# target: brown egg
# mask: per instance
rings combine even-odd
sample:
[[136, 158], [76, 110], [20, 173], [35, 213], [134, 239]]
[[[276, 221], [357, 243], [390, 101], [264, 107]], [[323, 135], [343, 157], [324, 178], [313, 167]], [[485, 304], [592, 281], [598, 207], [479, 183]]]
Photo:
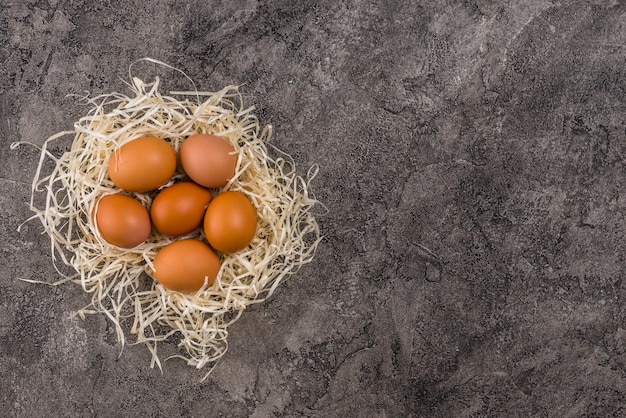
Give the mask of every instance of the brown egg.
[[169, 181], [176, 168], [176, 153], [169, 143], [162, 139], [151, 137], [141, 137], [125, 144], [115, 151], [108, 162], [108, 174], [115, 185], [125, 190], [133, 192], [146, 192], [156, 189]]
[[212, 188], [223, 187], [234, 176], [238, 157], [233, 146], [227, 141], [219, 136], [207, 134], [197, 134], [189, 137], [181, 144], [179, 153], [182, 167], [188, 176], [195, 182], [205, 187]]
[[208, 205], [203, 224], [206, 237], [212, 247], [218, 251], [228, 253], [235, 252], [245, 248], [252, 240], [256, 233], [257, 221], [256, 210], [250, 201], [243, 193], [236, 191], [229, 191], [220, 194]]
[[96, 222], [96, 226], [102, 237], [111, 244], [124, 248], [132, 248], [144, 242], [148, 237], [151, 231], [151, 224], [148, 212], [144, 206], [136, 200], [131, 197], [120, 194], [114, 194], [102, 197], [98, 202], [94, 212], [94, 217]]
[[159, 193], [153, 200], [150, 213], [153, 224], [158, 231], [166, 235], [175, 236], [183, 235], [192, 231], [201, 225], [207, 207], [211, 199], [211, 195], [210, 191], [192, 182], [181, 182], [163, 189]]
[[164, 247], [158, 252], [153, 261], [154, 267], [153, 277], [166, 288], [173, 290], [187, 293], [199, 290], [207, 277], [209, 287], [216, 278], [220, 268], [219, 258], [212, 249], [201, 241], [190, 239], [186, 239], [174, 242]]

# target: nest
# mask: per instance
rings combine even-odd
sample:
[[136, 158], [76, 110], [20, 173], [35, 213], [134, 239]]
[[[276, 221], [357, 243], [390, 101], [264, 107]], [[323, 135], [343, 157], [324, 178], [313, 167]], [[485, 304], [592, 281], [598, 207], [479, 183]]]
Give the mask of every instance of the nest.
[[[54, 281], [24, 279], [30, 282], [58, 285], [69, 281], [78, 284], [91, 298], [90, 303], [76, 312], [81, 316], [97, 313], [105, 315], [114, 325], [119, 343], [146, 344], [151, 354], [151, 367], [163, 368], [158, 353], [159, 344], [165, 341], [177, 341], [179, 350], [168, 358], [181, 358], [198, 369], [211, 366], [206, 376], [227, 350], [227, 329], [249, 305], [266, 301], [283, 280], [311, 261], [320, 238], [320, 230], [311, 210], [318, 203], [308, 190], [318, 168], [313, 166], [304, 177], [297, 175], [292, 158], [269, 144], [272, 128], [268, 125], [262, 129], [251, 107], [245, 108], [237, 86], [228, 86], [218, 92], [173, 92], [165, 96], [159, 93], [159, 78], [150, 84], [131, 76], [134, 98], [118, 93], [81, 98], [89, 108], [89, 113], [74, 124], [74, 130], [54, 134], [43, 145], [37, 171], [32, 186], [31, 209], [49, 236], [53, 261], [62, 279]], [[159, 234], [155, 229], [144, 243], [132, 249], [122, 249], [109, 244], [102, 238], [90, 218], [95, 204], [104, 195], [119, 192], [107, 175], [107, 163], [114, 151], [127, 142], [142, 136], [154, 136], [165, 139], [177, 152], [184, 139], [196, 133], [216, 134], [229, 141], [238, 153], [236, 175], [222, 189], [213, 191], [237, 190], [248, 196], [256, 208], [259, 220], [255, 238], [245, 250], [220, 256], [221, 268], [213, 284], [202, 288], [194, 294], [179, 293], [165, 288], [150, 277], [154, 257], [160, 249], [175, 240], [189, 238], [204, 239], [201, 228], [182, 237], [174, 238]], [[69, 135], [74, 136], [70, 150], [57, 157], [48, 150], [52, 142]], [[128, 193], [149, 209], [156, 192], [148, 193]], [[176, 174], [165, 187], [180, 179], [184, 174]], [[50, 173], [43, 174], [50, 160], [54, 167]], [[60, 263], [71, 268], [71, 274], [62, 271]]]

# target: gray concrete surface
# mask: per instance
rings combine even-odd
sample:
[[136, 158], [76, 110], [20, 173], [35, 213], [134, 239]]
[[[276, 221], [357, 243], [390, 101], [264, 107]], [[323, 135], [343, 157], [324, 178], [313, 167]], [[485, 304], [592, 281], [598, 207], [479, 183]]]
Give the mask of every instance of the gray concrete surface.
[[[148, 6], [137, 0], [0, 0], [0, 250], [0, 415], [14, 417], [270, 417], [274, 416], [347, 417], [534, 417], [626, 416], [626, 344], [624, 271], [626, 115], [626, 7], [623, 1], [361, 1], [154, 1]], [[120, 353], [109, 323], [101, 316], [70, 320], [69, 314], [87, 303], [86, 295], [73, 285], [51, 288], [17, 281], [17, 277], [55, 278], [48, 245], [37, 222], [17, 233], [16, 226], [30, 215], [27, 204], [38, 153], [26, 147], [11, 151], [8, 144], [19, 139], [40, 143], [52, 133], [68, 129], [84, 109], [67, 93], [123, 91], [129, 63], [147, 55], [183, 69], [205, 91], [237, 83], [263, 123], [275, 125], [275, 144], [294, 156], [302, 175], [314, 163], [321, 167], [312, 189], [330, 211], [318, 219], [325, 237], [314, 262], [282, 286], [269, 303], [251, 309], [231, 328], [230, 349], [206, 382], [198, 384], [198, 373], [178, 361], [166, 362], [164, 373], [149, 368], [149, 356], [144, 346], [128, 346]], [[147, 78], [160, 73], [166, 88], [190, 88], [175, 72], [149, 65], [137, 67]], [[439, 257], [434, 260], [421, 246]]]

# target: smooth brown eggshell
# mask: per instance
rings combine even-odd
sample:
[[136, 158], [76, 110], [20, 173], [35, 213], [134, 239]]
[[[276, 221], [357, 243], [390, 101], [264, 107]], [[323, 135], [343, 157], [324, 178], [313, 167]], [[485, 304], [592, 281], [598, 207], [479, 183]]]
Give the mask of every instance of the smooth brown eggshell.
[[108, 164], [108, 175], [116, 186], [127, 191], [136, 192], [146, 192], [154, 190], [168, 182], [176, 169], [176, 153], [169, 143], [162, 139], [154, 137], [141, 137], [125, 144], [118, 148], [111, 157]]
[[202, 223], [205, 212], [208, 205], [211, 200], [211, 192], [208, 190], [192, 182], [180, 182], [161, 190], [157, 196], [153, 200], [150, 212], [153, 224], [160, 233], [171, 236], [179, 236], [190, 232], [199, 227]]
[[216, 188], [223, 187], [235, 174], [238, 157], [233, 146], [226, 140], [219, 136], [208, 134], [197, 134], [189, 137], [181, 144], [179, 152], [182, 167], [186, 174], [195, 182], [207, 188]]
[[218, 195], [208, 206], [204, 219], [203, 226], [206, 238], [211, 246], [218, 251], [226, 253], [232, 253], [243, 249], [251, 242], [255, 235], [257, 224], [257, 216], [255, 208], [245, 194], [237, 191], [228, 191]]
[[201, 241], [190, 239], [176, 241], [164, 247], [158, 252], [153, 261], [154, 268], [153, 277], [165, 287], [171, 290], [187, 293], [199, 291], [207, 277], [209, 287], [216, 278], [220, 268], [219, 258], [211, 248]]
[[121, 194], [105, 195], [99, 200], [95, 209], [94, 216], [96, 222], [96, 226], [102, 237], [109, 243], [122, 248], [132, 248], [144, 242], [148, 237], [151, 231], [151, 224], [147, 209], [140, 203], [131, 197]]

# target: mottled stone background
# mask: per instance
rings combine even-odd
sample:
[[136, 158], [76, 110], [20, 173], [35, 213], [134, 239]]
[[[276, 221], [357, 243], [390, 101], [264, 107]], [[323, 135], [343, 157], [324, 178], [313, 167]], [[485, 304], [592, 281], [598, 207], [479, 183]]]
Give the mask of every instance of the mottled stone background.
[[[278, 1], [0, 0], [0, 375], [0, 415], [14, 417], [248, 417], [341, 417], [626, 416], [626, 334], [625, 317], [626, 147], [626, 6], [623, 1], [366, 0]], [[198, 383], [202, 374], [176, 360], [165, 363], [164, 372], [149, 368], [149, 354], [143, 346], [120, 347], [109, 323], [101, 315], [75, 320], [68, 315], [88, 303], [88, 295], [72, 284], [52, 288], [23, 282], [17, 278], [55, 279], [48, 241], [37, 221], [16, 229], [30, 214], [27, 203], [39, 153], [32, 147], [8, 148], [17, 139], [40, 144], [50, 135], [70, 128], [86, 109], [67, 93], [125, 91], [129, 64], [141, 57], [153, 57], [181, 69], [196, 81], [199, 89], [212, 91], [237, 83], [263, 123], [275, 126], [274, 144], [294, 157], [301, 175], [316, 163], [320, 170], [311, 187], [329, 211], [318, 218], [324, 237], [314, 261], [285, 283], [268, 303], [251, 308], [230, 330], [230, 349], [206, 382]], [[175, 71], [149, 64], [137, 64], [132, 70], [146, 80], [160, 74], [164, 89], [190, 89], [189, 83]]]

